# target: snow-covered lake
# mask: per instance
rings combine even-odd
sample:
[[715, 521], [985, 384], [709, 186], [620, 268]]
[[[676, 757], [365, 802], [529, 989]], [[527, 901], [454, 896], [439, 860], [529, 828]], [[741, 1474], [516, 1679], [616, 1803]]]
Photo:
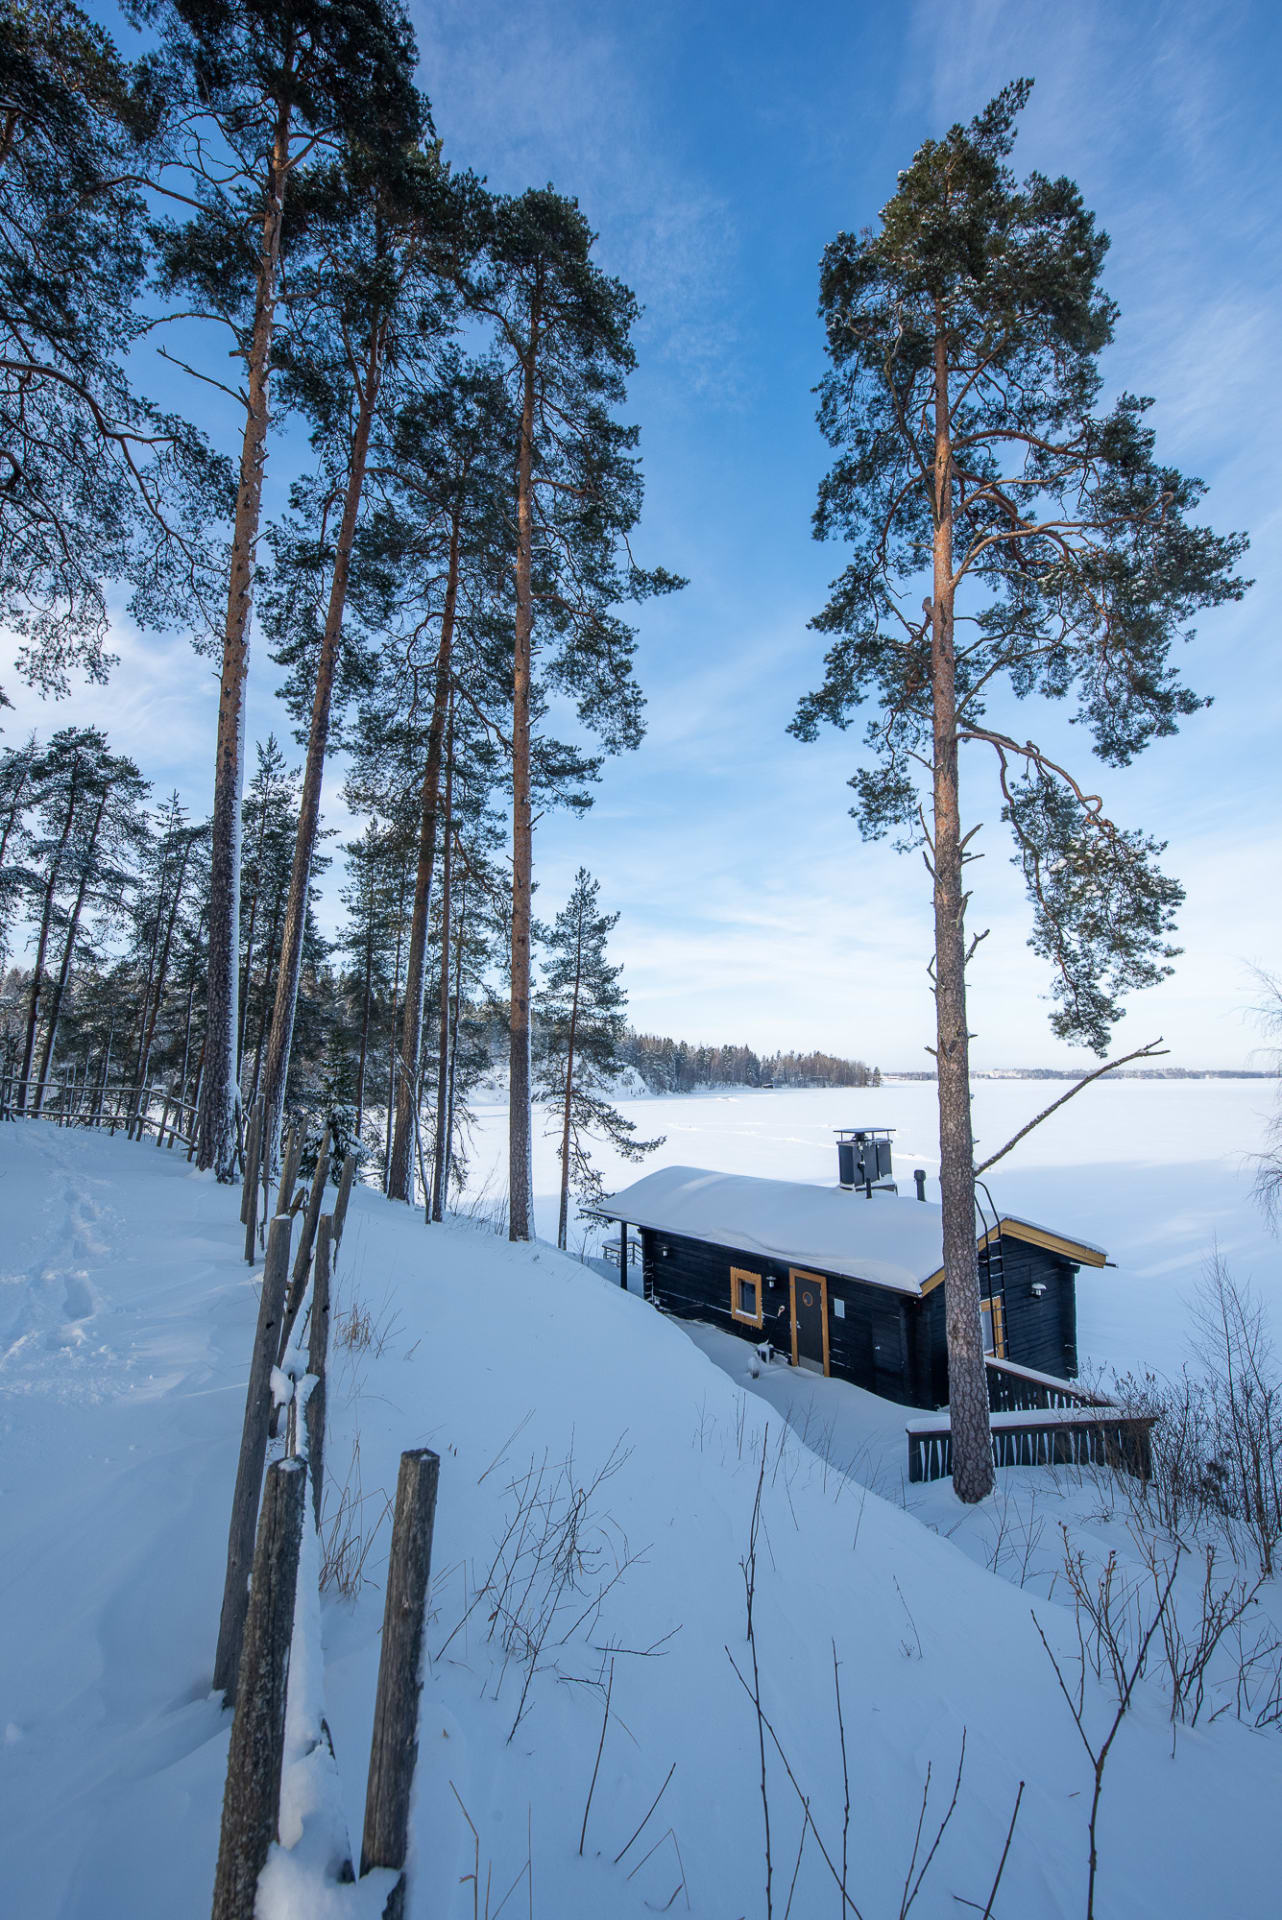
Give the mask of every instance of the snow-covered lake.
[[[1282, 1245], [1270, 1235], [1251, 1195], [1255, 1155], [1262, 1150], [1279, 1085], [1268, 1080], [1104, 1081], [1085, 1090], [1025, 1140], [988, 1177], [995, 1205], [1104, 1246], [1116, 1267], [1079, 1275], [1079, 1340], [1083, 1366], [1177, 1368], [1186, 1356], [1187, 1300], [1217, 1247], [1239, 1281], [1250, 1279], [1265, 1300], [1282, 1338]], [[682, 1164], [828, 1185], [836, 1180], [834, 1128], [866, 1124], [894, 1128], [895, 1171], [902, 1191], [912, 1192], [912, 1169], [925, 1168], [931, 1197], [937, 1197], [937, 1130], [934, 1083], [906, 1081], [863, 1090], [748, 1090], [624, 1100], [619, 1105], [642, 1139], [663, 1135], [665, 1143], [639, 1167], [602, 1148], [596, 1158], [610, 1190], [656, 1167]], [[980, 1158], [996, 1149], [1068, 1087], [1064, 1082], [977, 1080], [973, 1091]], [[469, 1193], [498, 1197], [506, 1189], [506, 1106], [478, 1108]], [[555, 1138], [537, 1130], [534, 1175], [539, 1235], [555, 1239], [558, 1175]], [[582, 1245], [585, 1228], [572, 1220], [571, 1247]]]

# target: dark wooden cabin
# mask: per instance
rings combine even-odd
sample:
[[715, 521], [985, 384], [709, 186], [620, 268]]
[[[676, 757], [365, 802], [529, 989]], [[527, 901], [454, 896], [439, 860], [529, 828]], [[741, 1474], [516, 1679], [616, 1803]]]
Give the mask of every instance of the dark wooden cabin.
[[[794, 1364], [847, 1380], [893, 1400], [924, 1408], [943, 1407], [948, 1399], [940, 1206], [883, 1189], [848, 1190], [675, 1167], [656, 1171], [615, 1195], [599, 1212], [640, 1233], [645, 1296], [670, 1313], [715, 1323], [757, 1344], [767, 1341]], [[1079, 1265], [1105, 1266], [1102, 1249], [1015, 1216], [1000, 1214], [978, 1240], [985, 1334], [993, 1356], [1066, 1380], [1077, 1372], [1075, 1280]]]

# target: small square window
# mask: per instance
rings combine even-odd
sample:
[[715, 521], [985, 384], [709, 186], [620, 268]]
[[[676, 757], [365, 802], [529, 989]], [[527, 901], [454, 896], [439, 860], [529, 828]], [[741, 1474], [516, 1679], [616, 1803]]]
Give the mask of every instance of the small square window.
[[731, 1305], [733, 1318], [760, 1327], [762, 1323], [762, 1281], [760, 1275], [731, 1268]]
[[834, 1317], [844, 1319], [846, 1310], [844, 1300], [836, 1296], [832, 1302], [832, 1309]]

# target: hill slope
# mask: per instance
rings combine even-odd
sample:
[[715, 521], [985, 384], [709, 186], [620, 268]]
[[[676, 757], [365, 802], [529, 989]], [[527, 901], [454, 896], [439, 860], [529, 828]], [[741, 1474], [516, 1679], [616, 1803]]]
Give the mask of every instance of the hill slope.
[[[850, 1781], [849, 1892], [867, 1920], [898, 1914], [929, 1766], [928, 1838], [947, 1807], [964, 1730], [967, 1750], [957, 1809], [913, 1912], [922, 1920], [984, 1908], [1020, 1779], [1027, 1786], [996, 1913], [1018, 1920], [1083, 1913], [1089, 1770], [1030, 1615], [1029, 1600], [896, 1507], [837, 1475], [655, 1311], [546, 1247], [515, 1248], [462, 1221], [426, 1232], [419, 1217], [357, 1192], [336, 1277], [337, 1317], [356, 1337], [334, 1353], [327, 1459], [367, 1535], [379, 1518], [401, 1448], [431, 1444], [442, 1456], [409, 1913], [423, 1920], [468, 1915], [497, 1909], [552, 1920], [681, 1911], [727, 1920], [766, 1912], [758, 1722], [729, 1656], [748, 1674], [743, 1566], [764, 1450], [754, 1615], [764, 1705], [826, 1849], [840, 1861], [844, 1800], [832, 1667], [839, 1668]], [[7, 1910], [31, 1920], [149, 1920], [208, 1910], [229, 1724], [208, 1694], [229, 1503], [256, 1300], [256, 1281], [239, 1258], [237, 1199], [169, 1153], [31, 1124], [0, 1129], [0, 1411], [5, 1551], [0, 1593], [0, 1872]], [[1172, 1740], [1156, 1693], [1131, 1712], [1110, 1761], [1101, 1827], [1100, 1920], [1266, 1914], [1276, 1902], [1279, 1742], [1225, 1720]], [[352, 1915], [377, 1911], [377, 1889], [319, 1886], [342, 1820], [359, 1836], [381, 1616], [387, 1524], [376, 1531], [354, 1601], [325, 1591], [323, 1676], [299, 1660], [293, 1734], [323, 1694], [338, 1768], [293, 1768], [267, 1912]], [[767, 1764], [775, 1914], [783, 1914], [802, 1836], [801, 1805], [773, 1748]], [[838, 1916], [840, 1896], [812, 1832], [802, 1853], [792, 1913]], [[1038, 1601], [1043, 1628], [1066, 1662], [1076, 1645], [1070, 1612]], [[578, 1847], [612, 1665], [610, 1716], [581, 1857]], [[1108, 1698], [1088, 1674], [1090, 1711], [1106, 1725]], [[657, 1811], [615, 1864], [674, 1765]]]

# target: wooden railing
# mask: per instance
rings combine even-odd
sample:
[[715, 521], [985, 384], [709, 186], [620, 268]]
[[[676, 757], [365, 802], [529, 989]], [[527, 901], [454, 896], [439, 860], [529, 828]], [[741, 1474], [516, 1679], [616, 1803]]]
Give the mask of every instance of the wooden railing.
[[[990, 1418], [994, 1466], [1100, 1465], [1127, 1472], [1145, 1481], [1151, 1476], [1151, 1429], [1156, 1416], [1131, 1415], [1116, 1408], [1098, 1407], [993, 1414]], [[952, 1440], [948, 1412], [908, 1423], [909, 1481], [914, 1483], [947, 1477], [952, 1471]]]
[[[990, 1355], [986, 1359], [993, 1456], [995, 1466], [1101, 1465], [1131, 1473], [1146, 1481], [1151, 1475], [1151, 1431], [1155, 1416], [1128, 1414], [1094, 1391]], [[907, 1426], [910, 1483], [946, 1478], [952, 1471], [952, 1441], [948, 1410], [911, 1421]]]
[[113, 1136], [117, 1129], [138, 1140], [154, 1129], [158, 1146], [180, 1144], [188, 1148], [189, 1160], [194, 1149], [196, 1106], [157, 1084], [128, 1085], [92, 1082], [79, 1078], [63, 1081], [50, 1079], [42, 1082], [34, 1075], [24, 1078], [13, 1071], [0, 1075], [0, 1122], [39, 1118], [60, 1126], [106, 1128]]
[[1099, 1394], [1077, 1384], [989, 1355], [986, 1362], [989, 1407], [993, 1413], [1084, 1406], [1105, 1406], [1111, 1404]]

